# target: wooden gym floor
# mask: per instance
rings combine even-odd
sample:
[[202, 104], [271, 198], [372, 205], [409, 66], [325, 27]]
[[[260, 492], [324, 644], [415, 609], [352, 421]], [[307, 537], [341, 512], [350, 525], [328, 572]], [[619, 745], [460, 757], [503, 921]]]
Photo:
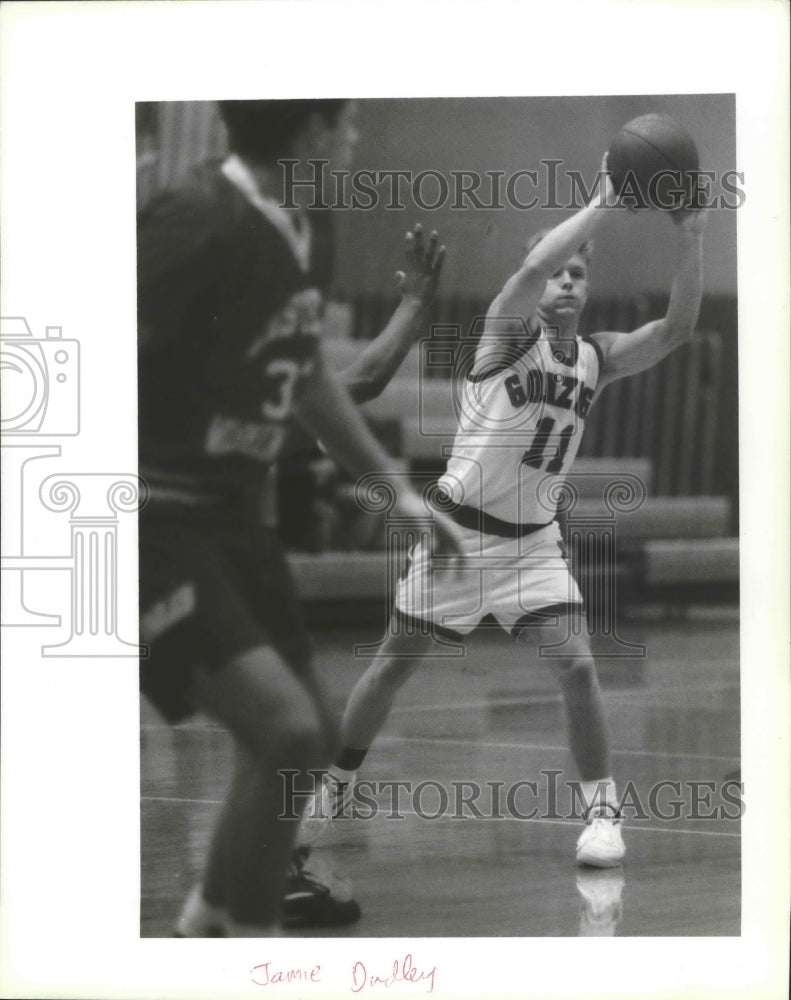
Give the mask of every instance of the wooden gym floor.
[[[678, 782], [656, 791], [656, 806], [671, 816], [674, 798], [682, 800], [680, 819], [636, 818], [625, 822], [627, 857], [620, 875], [580, 874], [574, 863], [574, 845], [582, 824], [563, 817], [569, 803], [565, 782], [576, 778], [566, 749], [562, 708], [550, 669], [499, 632], [474, 635], [464, 658], [431, 660], [403, 689], [385, 729], [359, 776], [374, 781], [437, 781], [449, 794], [449, 807], [435, 820], [417, 816], [411, 795], [400, 793], [400, 820], [392, 819], [390, 793], [380, 795], [377, 816], [339, 823], [334, 852], [338, 867], [352, 879], [364, 916], [358, 925], [339, 931], [311, 931], [315, 937], [564, 936], [601, 933], [622, 936], [711, 936], [740, 934], [740, 823], [733, 818], [704, 818], [719, 808], [732, 816], [738, 808], [722, 798], [723, 782], [740, 774], [738, 624], [735, 611], [716, 609], [680, 620], [627, 621], [621, 637], [646, 645], [645, 661], [603, 661], [600, 670], [611, 722], [615, 773], [622, 791], [630, 781], [641, 806], [649, 812], [651, 790], [660, 782]], [[224, 731], [202, 718], [168, 728], [145, 701], [141, 706], [141, 936], [168, 937], [182, 901], [197, 876], [221, 800], [230, 762], [230, 739]], [[367, 661], [353, 659], [353, 644], [377, 639], [371, 630], [326, 632], [316, 634], [319, 666], [335, 678], [338, 710]], [[538, 784], [538, 798], [529, 788], [517, 794], [513, 804], [522, 815], [539, 806], [534, 819], [489, 818], [492, 794], [485, 782], [503, 782], [501, 814], [509, 786], [530, 779]], [[485, 817], [454, 818], [454, 781], [483, 785], [478, 804]], [[439, 811], [439, 791], [428, 785], [416, 808], [431, 816]], [[610, 906], [583, 904], [602, 890]], [[558, 793], [554, 812], [546, 799], [553, 785]], [[697, 794], [699, 818], [690, 817]]]

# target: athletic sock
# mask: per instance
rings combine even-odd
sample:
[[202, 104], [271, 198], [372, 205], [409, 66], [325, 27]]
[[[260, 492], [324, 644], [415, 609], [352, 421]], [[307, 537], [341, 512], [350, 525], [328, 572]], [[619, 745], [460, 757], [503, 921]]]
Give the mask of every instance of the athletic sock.
[[619, 805], [616, 785], [612, 777], [608, 777], [596, 780], [579, 782], [585, 815], [608, 811], [604, 807], [609, 807], [616, 813]]
[[328, 770], [329, 777], [337, 784], [349, 784], [354, 781], [356, 774], [356, 769], [345, 769], [333, 763]]
[[200, 937], [213, 936], [212, 932], [216, 932], [225, 927], [228, 919], [227, 912], [206, 902], [202, 894], [202, 889], [201, 885], [195, 885], [191, 891], [183, 907], [175, 927], [175, 933], [181, 937]]
[[341, 771], [354, 772], [360, 767], [368, 752], [368, 748], [359, 748], [348, 746], [344, 746], [339, 753], [331, 770], [335, 772]]

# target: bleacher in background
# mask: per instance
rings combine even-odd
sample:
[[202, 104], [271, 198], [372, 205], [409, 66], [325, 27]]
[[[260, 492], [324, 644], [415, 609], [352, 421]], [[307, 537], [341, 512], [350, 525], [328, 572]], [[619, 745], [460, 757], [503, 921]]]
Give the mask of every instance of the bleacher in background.
[[153, 194], [173, 184], [193, 165], [206, 158], [224, 155], [226, 148], [225, 131], [213, 102], [138, 102], [136, 106], [137, 164], [137, 198], [138, 208], [145, 204]]

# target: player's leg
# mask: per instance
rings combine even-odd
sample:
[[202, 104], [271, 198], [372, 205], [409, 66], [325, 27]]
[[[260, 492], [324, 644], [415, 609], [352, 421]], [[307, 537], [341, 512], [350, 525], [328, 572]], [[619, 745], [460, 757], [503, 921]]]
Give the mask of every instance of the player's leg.
[[514, 622], [512, 633], [518, 640], [536, 643], [545, 663], [553, 668], [561, 688], [567, 721], [569, 745], [580, 777], [580, 789], [589, 824], [577, 843], [578, 863], [607, 867], [619, 864], [625, 852], [619, 825], [617, 790], [611, 772], [609, 739], [605, 710], [594, 660], [591, 651], [580, 591], [569, 569], [564, 544], [555, 522], [520, 541], [513, 568], [505, 562], [495, 575], [496, 604], [501, 622]]
[[326, 820], [339, 816], [349, 802], [356, 773], [385, 722], [399, 691], [431, 651], [436, 639], [424, 629], [404, 630], [402, 621], [394, 614], [387, 633], [372, 662], [356, 683], [346, 704], [341, 724], [341, 748], [330, 767], [320, 792], [307, 809], [300, 829], [299, 842], [305, 845], [314, 844], [327, 833]]
[[517, 641], [535, 643], [541, 655], [541, 646], [547, 647], [544, 662], [551, 666], [558, 679], [563, 698], [570, 749], [581, 780], [580, 787], [588, 824], [577, 845], [577, 859], [579, 863], [607, 867], [620, 863], [625, 853], [619, 822], [617, 790], [612, 774], [610, 760], [610, 744], [605, 708], [581, 606], [558, 609], [556, 614], [540, 612], [524, 616], [514, 631]]
[[194, 694], [199, 707], [234, 733], [236, 756], [231, 786], [213, 837], [203, 885], [204, 898], [210, 905], [226, 908], [232, 921], [230, 929], [235, 936], [258, 935], [262, 929], [279, 925], [282, 898], [296, 829], [295, 821], [284, 818], [283, 786], [277, 772], [286, 769], [305, 769], [316, 766], [324, 741], [315, 708], [307, 692], [271, 648], [260, 646], [237, 656], [221, 670], [197, 670], [194, 681]]
[[570, 750], [582, 781], [593, 781], [610, 772], [610, 742], [604, 702], [584, 622], [584, 612], [580, 609], [562, 612], [550, 618], [554, 624], [547, 624], [537, 615], [532, 617], [532, 621], [523, 621], [516, 637], [519, 642], [532, 641], [537, 647], [541, 656], [541, 646], [552, 647], [543, 661], [552, 668], [558, 680], [563, 697]]
[[[407, 572], [399, 580], [392, 614], [386, 634], [371, 664], [357, 682], [347, 702], [341, 725], [342, 751], [337, 763], [342, 769], [353, 770], [362, 763], [365, 754], [383, 725], [401, 687], [438, 643], [458, 642], [463, 636], [442, 624], [447, 620], [463, 619], [465, 615], [483, 617], [480, 605], [480, 571], [460, 567], [435, 569], [430, 548], [422, 540], [410, 551]], [[472, 553], [478, 543], [477, 532], [468, 532]]]
[[311, 696], [325, 736], [324, 760], [336, 752], [339, 744], [337, 711], [331, 688], [331, 678], [317, 670], [314, 661], [314, 643], [308, 628], [305, 614], [297, 594], [288, 562], [279, 537], [272, 530], [260, 527], [241, 538], [236, 534], [230, 534], [222, 540], [231, 557], [239, 582], [250, 602], [251, 610], [274, 647]]
[[[302, 769], [319, 766], [326, 760], [321, 727], [313, 698], [284, 656], [274, 652], [264, 623], [251, 611], [257, 596], [238, 571], [238, 559], [221, 541], [221, 532], [209, 524], [191, 525], [151, 511], [141, 519], [141, 638], [150, 645], [150, 657], [141, 663], [141, 688], [172, 723], [200, 709], [226, 725], [234, 737], [236, 754], [233, 782], [212, 848], [205, 885], [196, 887], [183, 909], [176, 931], [189, 937], [225, 932], [231, 905], [238, 922], [269, 920], [280, 910], [280, 898], [274, 899], [272, 886], [277, 883], [279, 895], [291, 861], [283, 856], [295, 834], [295, 822], [272, 826], [282, 810], [279, 767]], [[327, 891], [317, 885], [299, 895], [304, 905], [311, 904], [310, 918], [316, 919], [315, 901], [321, 902], [321, 922], [327, 924]], [[262, 909], [238, 888], [240, 872], [254, 865], [243, 881], [266, 902]], [[348, 923], [360, 914], [338, 913], [336, 923]], [[267, 871], [251, 858], [265, 851]]]
[[[221, 533], [220, 540], [236, 585], [245, 597], [250, 614], [299, 687], [317, 721], [321, 743], [319, 753], [311, 759], [310, 768], [320, 767], [337, 748], [337, 725], [326, 684], [313, 667], [313, 646], [279, 538], [269, 529], [259, 527], [242, 533], [232, 530]], [[303, 850], [293, 850], [282, 906], [283, 925], [290, 928], [344, 926], [357, 920], [361, 914], [346, 885], [329, 872], [321, 872]], [[281, 796], [284, 790], [282, 779], [272, 774]], [[292, 769], [305, 770], [298, 762]], [[285, 803], [281, 801], [278, 808], [282, 813]]]
[[401, 621], [393, 615], [388, 632], [371, 664], [354, 686], [346, 705], [341, 724], [341, 736], [343, 746], [367, 751], [386, 720], [399, 691], [435, 646], [436, 639], [426, 630], [408, 632], [403, 629]]
[[422, 541], [410, 551], [408, 571], [399, 581], [388, 631], [373, 660], [356, 684], [347, 702], [341, 725], [341, 749], [333, 762], [318, 794], [307, 808], [298, 841], [305, 844], [316, 843], [332, 826], [325, 821], [341, 814], [349, 800], [356, 774], [377, 734], [381, 729], [402, 686], [439, 641], [458, 640], [459, 636], [443, 627], [442, 622], [455, 615], [474, 614], [479, 602], [478, 573], [456, 569], [435, 569], [430, 550]]

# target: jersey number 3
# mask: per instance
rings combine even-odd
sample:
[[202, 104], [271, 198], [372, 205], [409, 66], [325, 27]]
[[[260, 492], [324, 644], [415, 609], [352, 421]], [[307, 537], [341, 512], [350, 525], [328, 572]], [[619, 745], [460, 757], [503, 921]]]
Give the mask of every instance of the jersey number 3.
[[[562, 472], [564, 462], [574, 430], [574, 425], [568, 425], [557, 434], [554, 433], [555, 421], [552, 417], [545, 417], [539, 421], [532, 444], [522, 457], [522, 463], [536, 469], [540, 469], [544, 466], [544, 462], [549, 459], [546, 469], [547, 473], [556, 474]], [[556, 446], [553, 455], [551, 444]]]
[[261, 405], [261, 414], [269, 420], [278, 421], [284, 420], [290, 415], [294, 390], [300, 372], [299, 363], [289, 358], [279, 358], [271, 361], [266, 367], [264, 374], [264, 386], [265, 398]]

